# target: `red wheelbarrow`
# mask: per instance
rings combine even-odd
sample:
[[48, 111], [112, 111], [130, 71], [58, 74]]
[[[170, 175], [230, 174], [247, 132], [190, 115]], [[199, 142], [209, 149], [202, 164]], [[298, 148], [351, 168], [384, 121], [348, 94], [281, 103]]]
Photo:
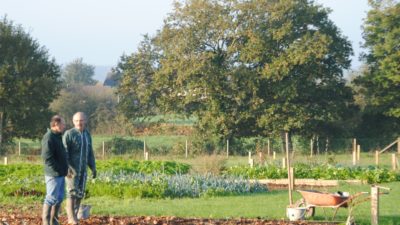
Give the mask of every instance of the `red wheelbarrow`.
[[368, 201], [371, 198], [368, 196], [368, 192], [360, 192], [353, 195], [349, 195], [349, 194], [345, 192], [329, 193], [312, 190], [296, 190], [301, 194], [303, 198], [296, 202], [294, 206], [301, 207], [306, 207], [306, 212], [305, 217], [314, 217], [316, 207], [326, 208], [330, 208], [335, 209], [332, 220], [334, 220], [339, 208], [349, 208], [349, 215], [351, 217], [352, 207], [362, 202]]

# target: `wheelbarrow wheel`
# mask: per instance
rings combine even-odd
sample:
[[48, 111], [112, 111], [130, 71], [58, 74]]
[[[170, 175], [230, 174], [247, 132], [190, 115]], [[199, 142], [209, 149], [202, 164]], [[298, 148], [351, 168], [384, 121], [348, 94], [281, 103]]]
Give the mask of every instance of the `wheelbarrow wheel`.
[[315, 207], [313, 206], [307, 206], [307, 205], [304, 198], [303, 198], [299, 200], [294, 204], [297, 207], [304, 207], [306, 208], [305, 217], [308, 218], [313, 217], [315, 214]]
[[305, 217], [308, 218], [313, 217], [315, 214], [315, 207], [311, 206], [306, 209]]

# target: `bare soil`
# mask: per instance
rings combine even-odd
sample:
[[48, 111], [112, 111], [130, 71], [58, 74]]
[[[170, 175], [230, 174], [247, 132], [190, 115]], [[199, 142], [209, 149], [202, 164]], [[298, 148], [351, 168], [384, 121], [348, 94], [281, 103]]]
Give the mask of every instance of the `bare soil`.
[[[106, 216], [98, 216], [96, 215], [84, 220], [79, 221], [81, 225], [142, 225], [146, 224], [161, 225], [172, 225], [176, 224], [189, 225], [236, 225], [240, 224], [247, 225], [306, 225], [310, 224], [315, 225], [329, 225], [337, 223], [319, 222], [313, 222], [303, 221], [293, 222], [281, 220], [267, 220], [258, 218], [254, 219], [241, 218], [237, 219], [215, 219], [193, 218], [182, 218], [171, 216], [163, 216], [159, 217], [151, 216]], [[37, 225], [41, 224], [41, 205], [33, 206], [19, 208], [7, 208], [3, 206], [0, 206], [0, 225]], [[67, 224], [67, 219], [64, 213], [60, 217], [60, 224]]]

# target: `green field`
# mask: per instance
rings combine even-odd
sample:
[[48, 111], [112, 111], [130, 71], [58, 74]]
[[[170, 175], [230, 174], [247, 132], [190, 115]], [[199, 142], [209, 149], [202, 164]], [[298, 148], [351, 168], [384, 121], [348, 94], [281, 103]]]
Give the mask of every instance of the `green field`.
[[[285, 218], [285, 211], [288, 204], [288, 192], [284, 190], [280, 191], [274, 191], [264, 194], [258, 194], [243, 196], [191, 199], [187, 198], [183, 199], [163, 199], [159, 200], [137, 199], [125, 199], [95, 198], [87, 199], [85, 202], [93, 206], [93, 213], [101, 215], [171, 215], [183, 217], [222, 218], [234, 218], [243, 217], [254, 218], [258, 217], [268, 219], [281, 219]], [[400, 198], [400, 182], [396, 182], [381, 185], [392, 188], [389, 195], [382, 195], [380, 199], [380, 222], [383, 224], [400, 224], [400, 212], [397, 206]], [[356, 206], [353, 214], [358, 224], [370, 224], [370, 206], [369, 202], [364, 202]], [[326, 189], [327, 191], [335, 192], [339, 190], [344, 191], [348, 191], [352, 194], [359, 192], [370, 192], [370, 185], [343, 185], [339, 187]], [[317, 208], [316, 213], [315, 220], [326, 220], [325, 213], [329, 221], [333, 214], [333, 209], [325, 209]], [[336, 221], [345, 221], [349, 212], [344, 208], [339, 210]], [[302, 198], [296, 191], [293, 198], [296, 200]]]

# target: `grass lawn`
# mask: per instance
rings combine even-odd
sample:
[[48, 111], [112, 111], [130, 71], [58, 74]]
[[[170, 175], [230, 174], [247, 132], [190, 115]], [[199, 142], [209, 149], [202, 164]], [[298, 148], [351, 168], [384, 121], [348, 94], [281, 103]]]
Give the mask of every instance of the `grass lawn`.
[[[93, 206], [91, 213], [101, 215], [123, 215], [127, 216], [140, 215], [170, 216], [187, 217], [216, 218], [237, 218], [241, 217], [271, 219], [286, 219], [285, 212], [288, 201], [288, 195], [287, 191], [272, 191], [264, 194], [257, 194], [242, 196], [236, 196], [194, 199], [187, 198], [181, 199], [162, 199], [158, 200], [152, 199], [131, 199], [99, 198], [90, 198], [85, 200], [85, 203]], [[381, 224], [400, 224], [400, 210], [397, 206], [400, 199], [400, 182], [395, 182], [381, 185], [392, 188], [390, 195], [382, 195], [380, 198], [380, 220]], [[369, 202], [365, 202], [356, 206], [353, 214], [356, 220], [357, 224], [370, 224], [370, 206]], [[340, 187], [332, 188], [324, 191], [334, 192], [339, 190], [344, 191], [348, 191], [352, 194], [363, 191], [370, 192], [370, 185], [341, 185]], [[335, 221], [345, 221], [348, 213], [347, 209], [341, 207]], [[315, 220], [326, 220], [324, 210], [317, 207], [316, 212]], [[329, 221], [333, 213], [333, 209], [325, 209]], [[297, 200], [302, 197], [295, 191], [293, 200]]]
[[[92, 197], [84, 200], [82, 204], [88, 204], [92, 205], [91, 214], [95, 215], [118, 216], [173, 216], [191, 218], [250, 218], [275, 219], [286, 219], [285, 212], [288, 201], [288, 194], [286, 190], [275, 191], [277, 190], [262, 194], [254, 194], [242, 196], [234, 196], [191, 199], [193, 198], [173, 199], [125, 199], [101, 197]], [[400, 224], [400, 211], [398, 204], [400, 197], [400, 182], [381, 184], [381, 185], [392, 189], [389, 195], [380, 195], [380, 224], [396, 225]], [[9, 207], [14, 208], [31, 213], [32, 206], [36, 206], [39, 215], [42, 198], [38, 197], [28, 197], [24, 198], [6, 197], [1, 199], [3, 209]], [[370, 202], [364, 202], [355, 207], [353, 214], [357, 224], [370, 224]], [[322, 190], [330, 192], [343, 191], [348, 191], [352, 194], [363, 191], [370, 192], [370, 185], [350, 185], [344, 184], [338, 187]], [[311, 220], [321, 221], [330, 220], [334, 211], [331, 209], [327, 209], [317, 208], [315, 217]], [[346, 220], [348, 212], [346, 208], [340, 208], [335, 221], [343, 222]], [[302, 197], [295, 191], [293, 197], [295, 201]]]

